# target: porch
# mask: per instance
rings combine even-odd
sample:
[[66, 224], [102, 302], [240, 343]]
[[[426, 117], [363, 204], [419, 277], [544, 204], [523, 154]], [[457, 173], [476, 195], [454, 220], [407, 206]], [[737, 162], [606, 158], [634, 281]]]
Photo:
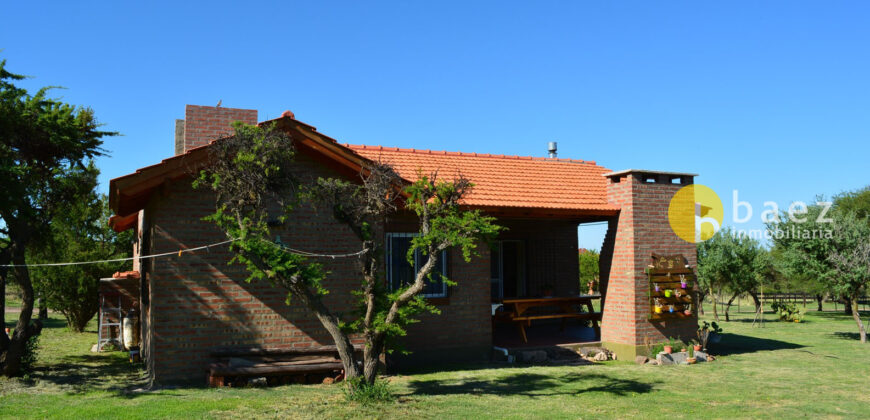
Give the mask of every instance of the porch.
[[587, 285], [580, 285], [577, 234], [580, 221], [562, 219], [534, 220], [502, 219], [498, 222], [509, 228], [493, 244], [490, 251], [490, 299], [492, 306], [492, 342], [494, 346], [511, 349], [532, 348], [544, 346], [579, 346], [600, 341], [601, 296], [597, 293], [591, 295]]

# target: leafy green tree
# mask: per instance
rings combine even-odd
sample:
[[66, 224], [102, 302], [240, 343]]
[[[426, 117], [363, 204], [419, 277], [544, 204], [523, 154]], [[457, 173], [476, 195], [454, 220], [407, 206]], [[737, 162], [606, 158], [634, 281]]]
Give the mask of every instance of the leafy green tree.
[[728, 310], [736, 297], [744, 293], [750, 294], [755, 304], [757, 312], [761, 310], [761, 302], [758, 295], [758, 287], [761, 281], [769, 281], [774, 275], [772, 263], [767, 253], [756, 240], [743, 235], [737, 235], [729, 228], [720, 231], [710, 239], [698, 244], [698, 273], [700, 286], [708, 290], [709, 295], [713, 297], [714, 316], [718, 321], [718, 311], [716, 307], [715, 292], [721, 293], [726, 292], [732, 294], [726, 306], [726, 322], [728, 318]]
[[[836, 274], [829, 257], [834, 248], [832, 238], [834, 212], [828, 210], [826, 205], [812, 204], [807, 207], [806, 214], [792, 217], [783, 211], [776, 219], [767, 223], [767, 228], [770, 234], [776, 259], [775, 264], [785, 276], [792, 290], [815, 294], [820, 307], [824, 293], [848, 300], [848, 296], [843, 296], [832, 289], [833, 278]], [[848, 302], [844, 312], [850, 313]], [[823, 202], [823, 197], [817, 197], [817, 202]]]
[[579, 252], [579, 268], [580, 286], [579, 290], [589, 290], [594, 291], [598, 289], [599, 281], [599, 252], [594, 250], [588, 250], [584, 249]]
[[855, 191], [845, 192], [834, 196], [834, 204], [837, 211], [844, 213], [850, 213], [859, 219], [870, 221], [870, 185]]
[[[493, 237], [499, 230], [491, 217], [460, 209], [459, 201], [472, 185], [466, 180], [440, 181], [433, 177], [422, 176], [419, 181], [406, 186], [389, 165], [377, 164], [364, 168], [360, 182], [355, 183], [337, 179], [304, 179], [294, 171], [292, 140], [275, 126], [259, 127], [236, 123], [234, 136], [214, 142], [210, 150], [210, 162], [195, 183], [196, 187], [210, 187], [216, 194], [216, 212], [209, 217], [234, 241], [231, 247], [235, 254], [234, 261], [245, 265], [250, 275], [248, 280], [267, 280], [286, 289], [288, 300], [297, 299], [311, 310], [334, 340], [350, 384], [372, 386], [377, 376], [379, 359], [390, 340], [405, 333], [405, 326], [416, 321], [414, 316], [422, 311], [438, 312], [419, 295], [428, 281], [434, 281], [433, 272], [442, 251], [452, 247], [459, 249], [466, 261], [474, 254], [479, 240]], [[290, 218], [294, 207], [300, 200], [330, 209], [337, 220], [347, 225], [360, 241], [359, 262], [361, 280], [354, 294], [357, 298], [356, 311], [341, 314], [322, 299], [329, 292], [326, 272], [321, 265], [286, 250], [273, 242], [269, 221], [283, 222]], [[412, 282], [395, 290], [388, 289], [382, 274], [385, 244], [384, 221], [400, 206], [417, 214], [419, 236], [414, 238], [407, 256], [410, 263], [417, 252], [425, 256]], [[351, 340], [353, 333], [365, 340], [362, 361], [355, 355]]]
[[[29, 260], [35, 263], [63, 261], [94, 261], [124, 258], [131, 256], [132, 231], [117, 233], [109, 226], [108, 220], [111, 215], [107, 197], [92, 190], [90, 194], [68, 205], [67, 211], [55, 215], [48, 230], [36, 243], [29, 255]], [[106, 262], [97, 264], [39, 267], [35, 267], [31, 274], [35, 289], [49, 308], [63, 314], [70, 330], [81, 333], [98, 310], [99, 279], [111, 276], [112, 272], [128, 270], [132, 262]], [[93, 186], [96, 186], [96, 168], [91, 164]]]
[[851, 313], [858, 327], [861, 342], [866, 343], [867, 339], [865, 327], [860, 317], [858, 306], [858, 299], [870, 288], [870, 223], [865, 219], [857, 217], [851, 213], [838, 213], [834, 220], [834, 230], [832, 238], [833, 248], [828, 258], [833, 268], [834, 275], [826, 278], [834, 291], [849, 297]]
[[[0, 177], [3, 181], [3, 192], [0, 196], [0, 247], [0, 264], [13, 264], [14, 278], [20, 288], [23, 302], [18, 321], [11, 339], [0, 333], [0, 372], [8, 377], [21, 374], [21, 361], [28, 340], [41, 332], [41, 322], [31, 319], [34, 303], [34, 292], [27, 264], [27, 253], [34, 241], [46, 232], [55, 214], [64, 209], [64, 204], [72, 202], [90, 193], [88, 161], [101, 154], [102, 137], [115, 134], [100, 130], [91, 109], [77, 107], [46, 97], [50, 88], [42, 88], [33, 95], [13, 84], [24, 77], [8, 72], [4, 59], [0, 64]], [[7, 269], [0, 272], [0, 280], [4, 285], [10, 274]]]

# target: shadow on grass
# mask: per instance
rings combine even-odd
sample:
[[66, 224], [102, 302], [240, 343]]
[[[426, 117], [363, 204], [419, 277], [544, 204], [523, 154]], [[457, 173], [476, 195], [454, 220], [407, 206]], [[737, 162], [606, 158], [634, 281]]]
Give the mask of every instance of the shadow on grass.
[[520, 395], [534, 398], [538, 397], [564, 395], [575, 395], [593, 392], [603, 392], [618, 396], [647, 393], [651, 392], [656, 384], [624, 379], [619, 379], [600, 374], [589, 374], [571, 373], [559, 375], [547, 375], [524, 373], [517, 373], [506, 376], [483, 380], [475, 379], [464, 381], [453, 379], [442, 380], [440, 379], [413, 381], [409, 384], [412, 394], [439, 395], [467, 394], [474, 395]]
[[859, 341], [860, 339], [860, 334], [857, 332], [834, 332], [830, 334], [831, 336], [839, 339]]
[[720, 342], [709, 346], [714, 353], [723, 356], [739, 354], [753, 353], [759, 351], [768, 351], [803, 348], [805, 346], [793, 343], [777, 340], [741, 335], [724, 333]]
[[64, 357], [57, 363], [35, 369], [31, 375], [31, 380], [54, 385], [70, 394], [78, 394], [98, 390], [110, 391], [126, 396], [134, 389], [147, 386], [147, 382], [140, 374], [139, 370], [124, 358], [109, 354], [88, 354]]

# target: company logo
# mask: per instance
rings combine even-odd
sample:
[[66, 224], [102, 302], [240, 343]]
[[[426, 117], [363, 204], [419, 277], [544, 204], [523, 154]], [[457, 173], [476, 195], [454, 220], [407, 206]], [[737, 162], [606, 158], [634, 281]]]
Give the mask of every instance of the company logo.
[[671, 228], [678, 237], [690, 243], [697, 243], [705, 241], [711, 238], [721, 229], [724, 218], [724, 210], [722, 202], [718, 195], [709, 187], [699, 184], [692, 184], [681, 188], [671, 199], [668, 210], [668, 217]]

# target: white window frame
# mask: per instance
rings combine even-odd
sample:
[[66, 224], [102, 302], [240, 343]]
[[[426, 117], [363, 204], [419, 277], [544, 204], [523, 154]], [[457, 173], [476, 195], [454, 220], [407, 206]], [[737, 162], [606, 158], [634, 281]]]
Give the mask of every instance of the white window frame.
[[[387, 280], [389, 288], [392, 289], [393, 285], [392, 276], [392, 268], [391, 264], [392, 260], [392, 238], [397, 237], [407, 237], [411, 238], [420, 236], [419, 233], [394, 233], [386, 233], [386, 262]], [[447, 284], [442, 279], [441, 283], [442, 289], [441, 293], [433, 294], [421, 293], [422, 296], [426, 298], [443, 298], [447, 297]], [[439, 259], [439, 263], [441, 266], [441, 272], [444, 276], [448, 276], [447, 265], [447, 251], [441, 251], [441, 255]], [[414, 273], [418, 272], [420, 268], [421, 262], [417, 259], [415, 253], [414, 266]]]

